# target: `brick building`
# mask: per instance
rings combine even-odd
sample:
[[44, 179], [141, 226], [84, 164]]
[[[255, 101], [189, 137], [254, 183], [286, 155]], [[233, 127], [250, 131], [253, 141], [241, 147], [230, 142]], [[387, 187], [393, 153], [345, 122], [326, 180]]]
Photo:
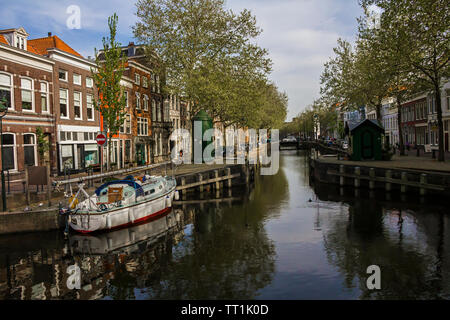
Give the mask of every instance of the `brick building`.
[[99, 114], [94, 107], [94, 102], [96, 98], [96, 92], [91, 74], [91, 68], [95, 68], [95, 63], [83, 57], [59, 38], [49, 33], [47, 37], [27, 41], [40, 55], [50, 58], [53, 62], [53, 80], [54, 114], [56, 121], [57, 144], [56, 148], [58, 156], [57, 164], [58, 172], [62, 173], [65, 167], [79, 172], [92, 165], [98, 165], [100, 151], [95, 140], [96, 135], [100, 130], [99, 123], [100, 119]]
[[[4, 169], [9, 171], [13, 176], [24, 170], [26, 166], [32, 166], [49, 164], [55, 172], [57, 156], [55, 142], [56, 142], [53, 87], [54, 83], [54, 70], [55, 62], [39, 53], [28, 39], [28, 33], [22, 28], [14, 29], [0, 30], [0, 99], [6, 102], [8, 111], [3, 120], [3, 147], [2, 152]], [[38, 145], [38, 127], [42, 130], [42, 138], [48, 141], [50, 147], [49, 150], [40, 152]]]

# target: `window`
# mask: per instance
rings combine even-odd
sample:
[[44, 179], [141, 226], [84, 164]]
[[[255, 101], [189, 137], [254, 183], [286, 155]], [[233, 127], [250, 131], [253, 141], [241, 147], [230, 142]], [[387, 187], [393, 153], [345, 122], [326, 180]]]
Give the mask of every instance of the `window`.
[[131, 160], [131, 140], [125, 140], [125, 162], [130, 162]]
[[125, 120], [125, 129], [127, 134], [131, 134], [131, 115], [127, 114]]
[[149, 99], [147, 95], [144, 95], [144, 110], [147, 111], [148, 111], [148, 103]]
[[152, 120], [154, 121], [158, 120], [156, 118], [156, 102], [153, 98], [152, 101]]
[[68, 90], [66, 89], [60, 89], [60, 117], [63, 118], [68, 118], [68, 103], [67, 99], [68, 95]]
[[128, 108], [129, 107], [128, 102], [128, 91], [124, 91], [125, 101], [125, 108]]
[[68, 79], [68, 72], [64, 70], [59, 70], [58, 75], [59, 76], [59, 80], [63, 81], [67, 81]]
[[86, 77], [86, 87], [89, 88], [93, 88], [93, 79], [90, 77]]
[[13, 92], [12, 78], [9, 74], [1, 73], [0, 74], [0, 101], [5, 101], [7, 108], [12, 109], [13, 107], [13, 98], [12, 100]]
[[151, 75], [151, 91], [154, 92], [155, 92], [155, 76], [153, 75]]
[[140, 85], [140, 75], [136, 73], [135, 76], [135, 84]]
[[24, 134], [23, 136], [24, 144], [23, 142], [24, 152], [24, 162], [25, 166], [35, 166], [36, 164], [36, 148], [35, 135], [33, 134]]
[[23, 78], [21, 78], [21, 90], [22, 106], [22, 110], [31, 111], [33, 111], [33, 82], [31, 79]]
[[147, 77], [143, 77], [142, 79], [142, 83], [144, 84], [142, 84], [144, 88], [148, 88], [148, 79]]
[[157, 93], [160, 93], [160, 80], [159, 76], [156, 76], [156, 83]]
[[136, 93], [136, 109], [140, 109], [140, 94], [138, 93]]
[[48, 94], [49, 96], [48, 89], [48, 83], [46, 82], [40, 82], [40, 86], [41, 104], [41, 112], [44, 113], [48, 113], [49, 111], [49, 103]]
[[77, 74], [74, 73], [73, 76], [73, 83], [77, 85], [81, 85], [81, 75]]
[[94, 119], [94, 104], [93, 106], [94, 100], [93, 95], [89, 94], [87, 94], [87, 102], [86, 106], [87, 110], [87, 119], [91, 121], [95, 120]]
[[79, 92], [74, 92], [74, 111], [75, 119], [81, 120], [82, 119], [81, 108], [81, 93]]
[[148, 136], [148, 119], [146, 118], [138, 118], [138, 123], [137, 132], [138, 136]]
[[16, 169], [15, 162], [16, 164], [15, 158], [16, 160], [16, 152], [15, 135], [10, 133], [3, 133], [2, 137], [2, 141], [3, 145], [2, 152], [3, 166], [4, 170], [12, 170]]
[[160, 101], [158, 101], [157, 116], [157, 121], [160, 122], [162, 121], [162, 105]]

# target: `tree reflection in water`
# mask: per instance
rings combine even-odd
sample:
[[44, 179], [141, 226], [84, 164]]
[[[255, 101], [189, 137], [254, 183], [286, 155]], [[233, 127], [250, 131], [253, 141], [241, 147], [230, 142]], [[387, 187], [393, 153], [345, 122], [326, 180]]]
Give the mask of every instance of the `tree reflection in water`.
[[[329, 225], [324, 235], [324, 246], [329, 263], [335, 266], [344, 277], [344, 286], [348, 288], [358, 287], [361, 293], [360, 299], [431, 299], [450, 298], [449, 286], [444, 284], [450, 280], [449, 249], [449, 243], [444, 244], [444, 233], [448, 239], [450, 218], [442, 210], [442, 206], [435, 206], [416, 203], [418, 199], [408, 199], [404, 202], [385, 202], [382, 194], [371, 198], [366, 196], [354, 197], [353, 190], [345, 190], [346, 196], [341, 196], [338, 188], [322, 186], [314, 188], [321, 201], [340, 201], [348, 204], [348, 212], [329, 221]], [[365, 269], [371, 265], [378, 265], [381, 269], [381, 290], [368, 290], [366, 283], [368, 276]]]

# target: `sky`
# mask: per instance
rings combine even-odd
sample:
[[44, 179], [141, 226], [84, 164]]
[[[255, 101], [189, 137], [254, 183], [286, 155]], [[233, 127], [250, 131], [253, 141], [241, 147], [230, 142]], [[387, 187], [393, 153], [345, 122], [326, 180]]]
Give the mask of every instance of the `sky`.
[[[227, 0], [226, 7], [238, 12], [246, 7], [256, 16], [257, 24], [264, 31], [257, 40], [258, 44], [268, 50], [273, 63], [273, 71], [269, 78], [275, 82], [281, 91], [285, 91], [289, 97], [288, 114], [287, 120], [290, 120], [319, 97], [320, 85], [320, 76], [324, 64], [333, 53], [333, 49], [339, 37], [353, 42], [357, 29], [356, 18], [362, 14], [357, 0]], [[102, 48], [102, 37], [108, 36], [107, 18], [115, 12], [119, 15], [118, 41], [125, 45], [134, 40], [131, 27], [137, 22], [135, 0], [1, 0], [0, 21], [0, 29], [23, 27], [30, 34], [30, 38], [46, 37], [48, 32], [58, 36], [85, 57], [94, 55], [94, 48]], [[71, 5], [80, 7], [80, 29], [69, 29], [66, 22], [73, 12], [66, 12]]]

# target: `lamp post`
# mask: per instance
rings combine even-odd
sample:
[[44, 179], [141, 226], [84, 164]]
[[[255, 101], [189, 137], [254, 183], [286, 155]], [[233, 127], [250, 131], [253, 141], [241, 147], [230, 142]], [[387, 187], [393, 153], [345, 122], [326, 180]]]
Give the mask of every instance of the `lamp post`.
[[5, 179], [3, 161], [3, 133], [2, 122], [3, 118], [7, 113], [8, 109], [6, 103], [6, 102], [3, 98], [3, 101], [0, 101], [0, 149], [2, 150], [1, 159], [1, 177], [2, 197], [2, 205], [4, 213], [7, 209], [6, 202], [6, 200]]

